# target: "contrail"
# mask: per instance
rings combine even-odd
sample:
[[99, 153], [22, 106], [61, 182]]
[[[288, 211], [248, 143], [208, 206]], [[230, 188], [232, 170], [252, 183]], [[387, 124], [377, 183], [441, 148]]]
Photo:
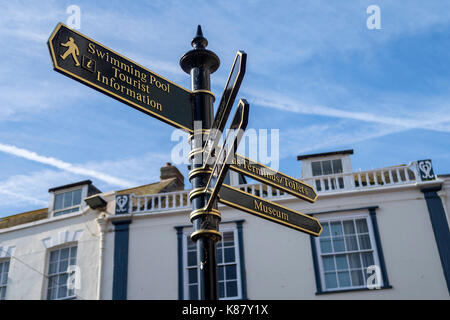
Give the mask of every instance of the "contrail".
[[112, 185], [116, 185], [125, 188], [135, 185], [132, 182], [114, 177], [97, 171], [77, 166], [67, 162], [51, 157], [42, 156], [34, 152], [14, 146], [0, 143], [0, 151], [9, 154], [22, 158], [41, 163], [46, 164], [71, 173], [87, 176], [100, 180]]

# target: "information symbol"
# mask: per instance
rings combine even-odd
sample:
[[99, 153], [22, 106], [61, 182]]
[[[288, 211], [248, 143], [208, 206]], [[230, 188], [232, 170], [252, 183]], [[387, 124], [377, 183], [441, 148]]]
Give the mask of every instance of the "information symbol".
[[96, 71], [96, 61], [88, 57], [83, 55], [82, 60], [82, 68], [87, 70], [93, 73]]

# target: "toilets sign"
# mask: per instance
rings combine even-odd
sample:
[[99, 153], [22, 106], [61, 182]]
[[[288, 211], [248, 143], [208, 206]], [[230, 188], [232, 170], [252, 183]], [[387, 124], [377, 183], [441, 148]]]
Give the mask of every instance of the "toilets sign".
[[89, 38], [59, 22], [48, 40], [48, 44], [53, 64], [55, 70], [114, 98], [138, 110], [178, 128], [189, 132], [193, 132], [192, 103], [192, 92], [168, 80]]

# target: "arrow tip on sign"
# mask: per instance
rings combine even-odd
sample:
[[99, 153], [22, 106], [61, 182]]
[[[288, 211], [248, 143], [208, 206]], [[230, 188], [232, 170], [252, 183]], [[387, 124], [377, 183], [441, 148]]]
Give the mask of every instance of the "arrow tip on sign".
[[322, 225], [318, 219], [316, 219], [317, 223], [319, 227], [319, 231], [317, 233], [318, 238], [321, 234], [323, 230], [323, 229]]

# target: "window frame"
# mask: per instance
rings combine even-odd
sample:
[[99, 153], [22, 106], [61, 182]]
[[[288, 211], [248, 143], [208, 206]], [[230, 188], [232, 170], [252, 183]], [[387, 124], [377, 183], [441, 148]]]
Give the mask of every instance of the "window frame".
[[[234, 241], [235, 257], [235, 262], [230, 264], [236, 264], [236, 271], [237, 291], [238, 295], [234, 297], [229, 297], [219, 298], [219, 300], [239, 300], [243, 299], [243, 280], [241, 272], [241, 258], [239, 238], [238, 229], [236, 225], [221, 225], [219, 230], [221, 233], [228, 232], [233, 232]], [[193, 230], [190, 226], [183, 229], [182, 236], [182, 251], [183, 283], [183, 300], [190, 300], [189, 293], [189, 278], [187, 260], [188, 260], [187, 253], [187, 243], [188, 245], [187, 237], [189, 237]], [[226, 263], [222, 262], [217, 264], [217, 268], [218, 268]], [[199, 269], [197, 264], [197, 279], [199, 279]], [[198, 250], [197, 252], [197, 263], [199, 262]], [[198, 296], [200, 296], [200, 287], [198, 287]]]
[[[313, 178], [318, 177], [333, 175], [336, 175], [344, 173], [344, 163], [343, 158], [339, 157], [332, 158], [320, 160], [311, 161], [310, 163], [311, 167], [311, 175]], [[323, 162], [327, 162], [325, 161], [330, 161], [331, 169], [332, 173], [328, 174], [324, 174], [323, 166]], [[315, 163], [320, 163], [321, 174], [317, 175], [314, 175], [313, 164]], [[333, 162], [337, 160], [340, 160], [341, 172], [335, 172], [335, 169], [333, 163]]]
[[[82, 209], [84, 206], [84, 200], [87, 196], [87, 186], [77, 186], [70, 188], [56, 191], [52, 193], [51, 202], [51, 216], [53, 217], [57, 217], [64, 216], [70, 214], [79, 213]], [[55, 204], [56, 196], [62, 194], [76, 191], [78, 190], [82, 191], [81, 192], [81, 199], [80, 204], [62, 208], [57, 210], [55, 210]], [[60, 212], [67, 211], [65, 210], [77, 209], [75, 208], [79, 209], [72, 212], [70, 212], [58, 214]]]
[[[318, 279], [316, 276], [316, 280], [320, 280], [320, 286], [321, 288], [320, 293], [329, 293], [347, 291], [368, 289], [366, 283], [361, 286], [355, 286], [351, 285], [346, 287], [340, 287], [328, 289], [326, 288], [325, 275], [322, 256], [327, 256], [346, 255], [353, 253], [357, 253], [372, 252], [373, 254], [374, 265], [378, 266], [381, 270], [383, 267], [380, 262], [379, 251], [375, 236], [375, 229], [371, 217], [369, 213], [350, 213], [348, 214], [331, 215], [323, 218], [319, 217], [319, 221], [322, 223], [327, 222], [329, 223], [337, 221], [341, 222], [348, 220], [355, 220], [363, 218], [366, 220], [369, 238], [371, 243], [371, 249], [358, 249], [358, 250], [327, 253], [322, 253], [320, 245], [320, 237], [314, 237], [313, 239], [315, 247], [315, 259], [317, 259], [318, 269]], [[379, 284], [381, 288], [385, 287], [385, 280], [381, 271], [380, 278], [380, 283]], [[350, 266], [346, 270], [351, 271]], [[359, 240], [357, 236], [358, 245], [359, 244]], [[365, 277], [363, 277], [363, 281], [365, 281]], [[343, 234], [344, 238], [345, 234]]]
[[[0, 301], [6, 300], [7, 295], [7, 291], [9, 276], [11, 261], [10, 257], [6, 257], [4, 258], [0, 258], [0, 264], [3, 264], [1, 273], [0, 274], [0, 288], [5, 288], [5, 294], [2, 298], [0, 294]], [[4, 273], [7, 273], [8, 275], [6, 279], [6, 283], [4, 284], [3, 285], [1, 281]], [[6, 272], [4, 272], [4, 263], [8, 263], [8, 271]]]
[[[71, 248], [76, 247], [77, 251], [75, 258], [75, 263], [77, 263], [78, 251], [79, 247], [77, 242], [71, 242], [58, 246], [52, 247], [47, 250], [46, 260], [45, 275], [45, 283], [43, 295], [44, 300], [73, 300], [77, 298], [74, 288], [74, 294], [72, 295], [60, 298], [50, 299], [48, 297], [48, 293], [50, 278], [56, 276], [63, 274], [68, 274], [67, 269], [71, 266], [70, 261], [70, 254]], [[50, 268], [50, 262], [51, 252], [64, 250], [65, 248], [69, 248], [69, 255], [68, 264], [67, 268], [65, 272], [59, 272], [49, 275]], [[58, 255], [58, 267], [60, 259]], [[59, 289], [59, 286], [55, 287]]]

